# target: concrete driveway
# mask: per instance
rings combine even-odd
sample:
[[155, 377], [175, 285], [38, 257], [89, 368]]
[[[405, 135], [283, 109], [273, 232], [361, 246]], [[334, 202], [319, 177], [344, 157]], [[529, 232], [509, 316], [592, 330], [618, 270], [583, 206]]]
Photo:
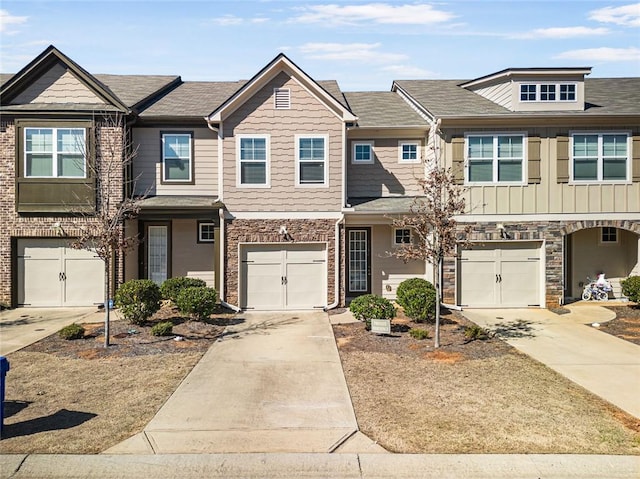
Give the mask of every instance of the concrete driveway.
[[76, 322], [98, 322], [104, 320], [104, 312], [98, 312], [97, 307], [78, 307], [74, 308], [19, 308], [0, 312], [0, 355], [5, 355], [18, 350], [58, 331], [63, 327]]
[[598, 306], [569, 305], [570, 314], [559, 315], [543, 309], [464, 309], [463, 314], [469, 319], [479, 325], [495, 332], [514, 347], [558, 372], [574, 382], [636, 417], [640, 417], [640, 346], [602, 332], [590, 325], [595, 322], [603, 323], [616, 317], [611, 311]]
[[240, 323], [228, 328], [224, 337], [213, 345], [147, 426], [144, 432], [110, 449], [105, 453], [229, 453], [252, 452], [333, 452], [337, 449], [346, 452], [375, 452], [383, 450], [357, 431], [357, 424], [327, 313], [322, 312], [272, 313], [251, 313], [242, 314]]

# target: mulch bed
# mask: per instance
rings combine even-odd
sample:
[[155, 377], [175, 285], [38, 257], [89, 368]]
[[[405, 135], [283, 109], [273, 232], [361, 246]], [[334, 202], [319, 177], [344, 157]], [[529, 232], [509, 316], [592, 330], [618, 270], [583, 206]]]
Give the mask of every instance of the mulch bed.
[[640, 307], [636, 306], [605, 306], [616, 313], [616, 318], [600, 325], [599, 330], [618, 337], [627, 341], [640, 345]]
[[[179, 352], [205, 352], [222, 333], [227, 325], [233, 324], [235, 313], [222, 309], [214, 313], [207, 321], [195, 321], [182, 315], [175, 307], [165, 304], [145, 325], [134, 325], [124, 320], [117, 319], [117, 313], [110, 316], [110, 347], [104, 348], [104, 323], [84, 323], [85, 335], [83, 339], [73, 340], [65, 340], [55, 333], [23, 349], [26, 352], [39, 352], [51, 354], [60, 357], [87, 359], [129, 357], [163, 354]], [[170, 320], [174, 324], [172, 336], [153, 336], [150, 331], [154, 324]]]

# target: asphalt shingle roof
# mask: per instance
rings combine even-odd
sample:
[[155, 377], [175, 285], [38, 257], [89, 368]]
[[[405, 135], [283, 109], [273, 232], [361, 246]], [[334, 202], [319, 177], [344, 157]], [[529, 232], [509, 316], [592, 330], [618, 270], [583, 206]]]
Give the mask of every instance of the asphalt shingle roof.
[[165, 75], [161, 76], [147, 75], [122, 75], [98, 74], [93, 76], [113, 93], [125, 104], [130, 107], [137, 104], [180, 78], [176, 76]]
[[423, 127], [427, 125], [427, 121], [414, 110], [395, 92], [345, 92], [345, 96], [350, 106], [353, 113], [358, 116], [358, 126], [363, 127], [408, 127], [419, 126]]
[[603, 78], [585, 79], [585, 92], [587, 107], [584, 111], [555, 111], [513, 112], [473, 92], [458, 86], [469, 80], [401, 80], [395, 82], [398, 86], [409, 94], [436, 117], [444, 118], [524, 115], [529, 116], [563, 116], [586, 115], [640, 115], [640, 76], [631, 78]]

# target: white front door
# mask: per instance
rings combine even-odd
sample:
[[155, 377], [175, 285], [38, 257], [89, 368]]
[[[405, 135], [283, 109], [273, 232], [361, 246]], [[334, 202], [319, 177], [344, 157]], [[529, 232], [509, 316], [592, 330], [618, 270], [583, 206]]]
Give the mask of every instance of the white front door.
[[318, 243], [309, 244], [259, 244], [243, 245], [241, 251], [240, 304], [242, 308], [264, 310], [283, 310], [320, 308], [326, 306], [326, 245]]
[[168, 226], [160, 225], [162, 226], [148, 226], [147, 235], [147, 250], [148, 278], [160, 285], [167, 279], [168, 265]]

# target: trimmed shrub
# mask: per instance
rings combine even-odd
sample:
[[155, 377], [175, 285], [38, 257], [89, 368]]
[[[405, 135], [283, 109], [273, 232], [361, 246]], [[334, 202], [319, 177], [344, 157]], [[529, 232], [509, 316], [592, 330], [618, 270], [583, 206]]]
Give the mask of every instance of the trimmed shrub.
[[154, 336], [167, 336], [172, 335], [173, 322], [168, 321], [164, 321], [166, 322], [161, 322], [156, 324], [152, 327], [150, 332]]
[[413, 328], [409, 330], [409, 335], [415, 339], [420, 340], [428, 339], [429, 337], [429, 333], [427, 330], [419, 328]]
[[156, 312], [160, 309], [161, 296], [160, 289], [153, 281], [146, 279], [140, 280], [130, 280], [122, 284], [115, 293], [115, 301], [125, 319], [134, 324], [141, 325]]
[[465, 328], [464, 336], [468, 342], [475, 340], [485, 340], [489, 338], [488, 332], [483, 328], [477, 325], [473, 325]]
[[631, 276], [621, 281], [622, 289], [622, 293], [632, 301], [638, 303], [640, 302], [640, 276]]
[[186, 277], [175, 277], [167, 279], [163, 282], [160, 288], [163, 299], [172, 301], [176, 303], [178, 295], [182, 289], [189, 287], [206, 287], [206, 282], [202, 279]]
[[71, 340], [82, 339], [85, 333], [85, 329], [79, 324], [73, 323], [73, 324], [66, 326], [59, 331], [59, 336], [66, 340]]
[[206, 287], [188, 287], [181, 290], [177, 297], [176, 303], [181, 312], [190, 315], [195, 319], [200, 320], [207, 319], [210, 315], [214, 313], [217, 307], [217, 293], [215, 289]]
[[396, 302], [403, 307], [405, 313], [408, 317], [417, 322], [431, 321], [435, 319], [436, 297], [436, 292], [434, 286], [427, 280], [420, 278], [412, 278], [404, 281], [398, 286], [396, 293]]
[[391, 302], [384, 298], [373, 294], [368, 294], [359, 296], [351, 301], [349, 308], [354, 317], [361, 321], [366, 321], [372, 319], [393, 319], [396, 313], [394, 305]]

